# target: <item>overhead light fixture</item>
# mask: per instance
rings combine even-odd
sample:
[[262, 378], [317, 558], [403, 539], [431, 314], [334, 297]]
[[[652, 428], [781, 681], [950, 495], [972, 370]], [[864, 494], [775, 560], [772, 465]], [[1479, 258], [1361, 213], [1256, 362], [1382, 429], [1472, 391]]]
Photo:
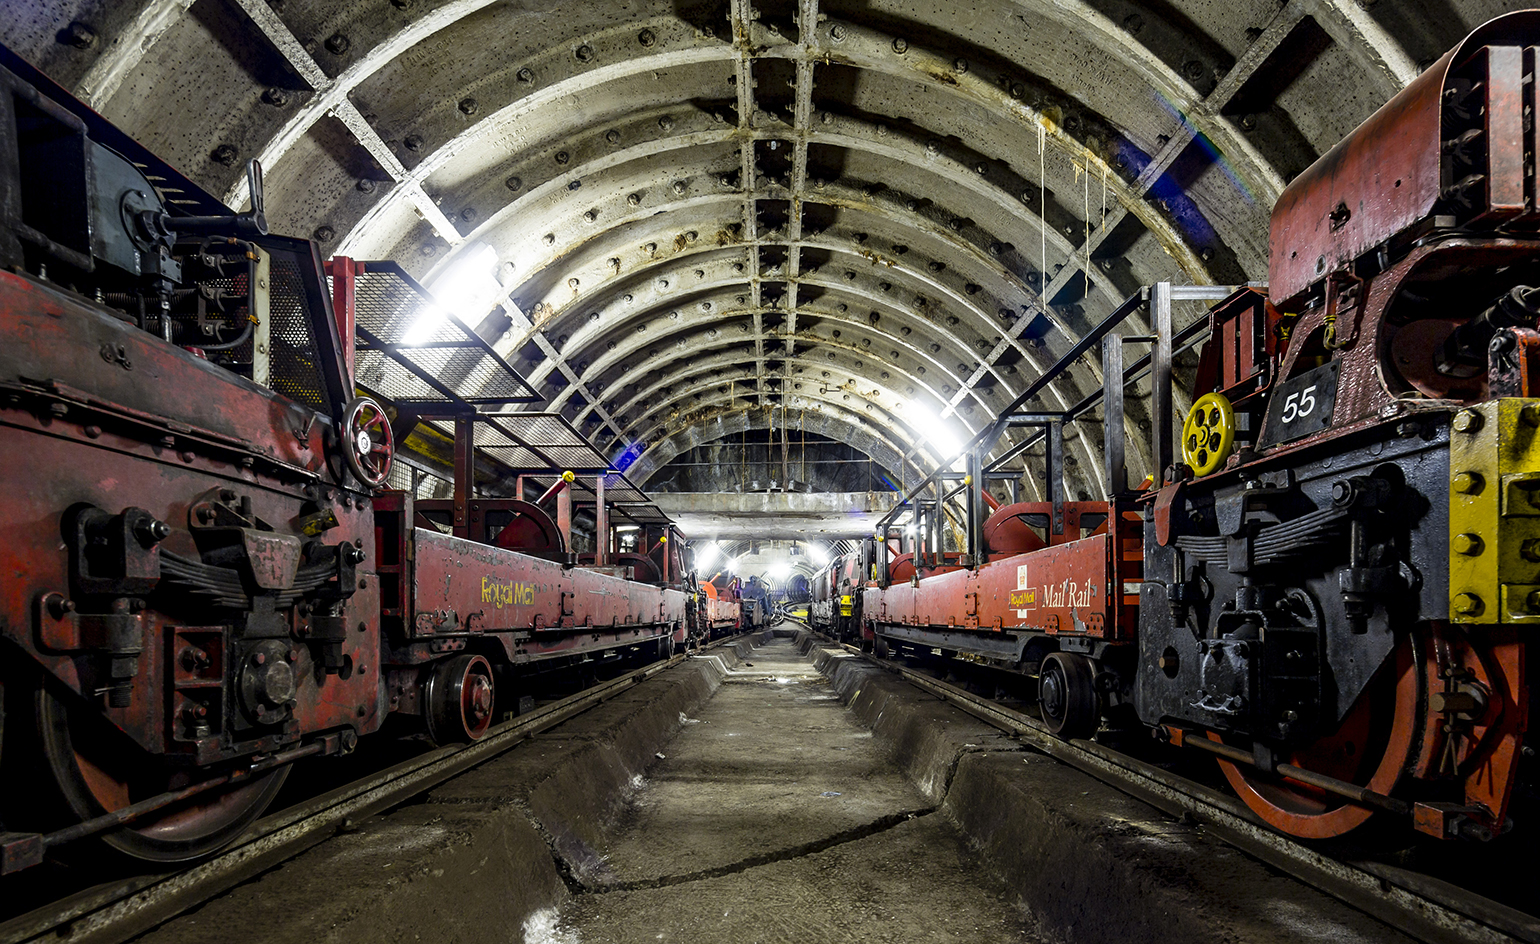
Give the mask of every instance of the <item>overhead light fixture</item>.
[[475, 243], [462, 248], [460, 256], [435, 277], [429, 287], [436, 303], [424, 308], [413, 325], [406, 331], [401, 342], [403, 346], [416, 346], [432, 341], [448, 322], [446, 313], [451, 313], [461, 321], [473, 326], [480, 321], [503, 289], [497, 277], [497, 252], [486, 243]]
[[828, 551], [825, 547], [812, 543], [807, 544], [808, 556], [817, 566], [823, 566], [827, 564], [830, 559]]
[[707, 567], [720, 556], [720, 547], [715, 541], [709, 541], [702, 544], [696, 551], [695, 561], [697, 567]]
[[792, 565], [787, 561], [780, 561], [767, 568], [765, 576], [772, 580], [779, 582], [784, 582], [792, 573]]

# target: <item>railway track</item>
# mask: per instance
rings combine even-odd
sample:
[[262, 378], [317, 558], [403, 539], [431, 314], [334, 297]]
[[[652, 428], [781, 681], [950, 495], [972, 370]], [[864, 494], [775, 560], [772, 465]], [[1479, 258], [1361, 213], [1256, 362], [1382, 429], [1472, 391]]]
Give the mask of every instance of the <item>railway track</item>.
[[[368, 817], [398, 805], [625, 691], [690, 657], [685, 652], [602, 683], [501, 724], [474, 744], [440, 747], [261, 819], [246, 836], [211, 860], [172, 872], [135, 876], [94, 886], [0, 924], [0, 944], [17, 944], [45, 940], [52, 944], [116, 944], [126, 941], [307, 850]], [[737, 635], [708, 643], [701, 651], [713, 649], [743, 637]]]
[[1173, 816], [1194, 823], [1252, 857], [1429, 944], [1483, 944], [1515, 941], [1540, 942], [1540, 919], [1437, 878], [1378, 862], [1339, 860], [1265, 827], [1238, 801], [1219, 792], [1182, 779], [1156, 767], [1087, 740], [1062, 740], [1049, 734], [1039, 720], [935, 678], [844, 644], [840, 647], [896, 674], [918, 687], [1019, 738], [1023, 742]]

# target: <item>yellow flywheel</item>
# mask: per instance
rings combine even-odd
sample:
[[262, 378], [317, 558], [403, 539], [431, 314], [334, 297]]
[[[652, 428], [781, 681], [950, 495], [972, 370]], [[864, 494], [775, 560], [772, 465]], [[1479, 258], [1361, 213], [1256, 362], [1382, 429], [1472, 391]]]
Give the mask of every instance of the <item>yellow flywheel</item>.
[[1227, 398], [1217, 393], [1207, 393], [1195, 401], [1184, 422], [1182, 434], [1182, 458], [1198, 477], [1211, 474], [1220, 468], [1234, 449], [1236, 425], [1233, 408]]

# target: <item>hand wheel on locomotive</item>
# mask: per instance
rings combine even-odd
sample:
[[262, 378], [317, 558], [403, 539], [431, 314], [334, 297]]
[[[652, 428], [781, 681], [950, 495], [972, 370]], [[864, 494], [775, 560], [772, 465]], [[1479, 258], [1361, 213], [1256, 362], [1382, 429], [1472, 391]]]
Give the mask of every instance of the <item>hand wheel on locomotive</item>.
[[1227, 398], [1217, 393], [1207, 393], [1195, 401], [1184, 422], [1182, 434], [1182, 459], [1199, 476], [1205, 476], [1219, 470], [1234, 449], [1236, 425], [1234, 411]]
[[360, 395], [349, 402], [344, 412], [343, 431], [343, 455], [350, 470], [360, 483], [370, 489], [377, 489], [385, 484], [392, 464], [394, 448], [394, 439], [388, 416], [380, 405], [370, 397]]

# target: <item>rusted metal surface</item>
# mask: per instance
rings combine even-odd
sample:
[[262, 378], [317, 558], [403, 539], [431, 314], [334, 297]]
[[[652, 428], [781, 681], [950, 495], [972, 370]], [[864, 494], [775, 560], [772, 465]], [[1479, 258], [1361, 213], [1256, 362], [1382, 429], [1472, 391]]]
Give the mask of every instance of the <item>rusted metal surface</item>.
[[682, 632], [685, 619], [685, 597], [682, 591], [643, 584], [580, 567], [570, 567], [419, 528], [414, 532], [412, 638], [439, 642], [441, 651], [462, 647], [477, 636], [496, 641], [511, 662], [523, 662], [638, 643]]
[[[1035, 748], [1120, 788], [1176, 817], [1191, 818], [1241, 851], [1428, 942], [1461, 942], [1540, 941], [1540, 922], [1514, 908], [1412, 870], [1370, 862], [1347, 862], [1273, 831], [1258, 823], [1245, 806], [1231, 797], [1180, 778], [1162, 768], [1088, 740], [1066, 741], [1048, 734], [1038, 719], [912, 669], [893, 667], [898, 674], [910, 682], [1019, 737]], [[1194, 743], [1179, 727], [1168, 730], [1173, 744]], [[1423, 814], [1424, 819], [1438, 820], [1434, 810]]]
[[[1279, 417], [1269, 410], [1258, 438], [1263, 453], [1270, 454], [1336, 438], [1389, 418], [1410, 417], [1447, 408], [1439, 400], [1415, 395], [1483, 397], [1485, 376], [1466, 382], [1439, 375], [1433, 368], [1433, 350], [1462, 318], [1443, 323], [1441, 334], [1421, 338], [1417, 333], [1427, 320], [1399, 326], [1390, 315], [1406, 291], [1417, 291], [1419, 283], [1435, 283], [1454, 274], [1479, 270], [1491, 271], [1532, 259], [1540, 252], [1540, 241], [1494, 237], [1486, 238], [1448, 238], [1416, 247], [1394, 266], [1360, 284], [1349, 303], [1338, 308], [1332, 328], [1335, 337], [1337, 372], [1335, 401], [1329, 425], [1307, 436], [1291, 439], [1279, 433]], [[1284, 350], [1277, 377], [1287, 379], [1302, 375], [1317, 356], [1329, 324], [1324, 306], [1302, 315], [1292, 329], [1293, 342]]]
[[[340, 338], [352, 339], [355, 335], [356, 276], [362, 265], [345, 256], [336, 256], [325, 263], [326, 274], [331, 278], [332, 304]], [[352, 344], [343, 345], [344, 365], [350, 388], [356, 373], [355, 369], [356, 353]]]
[[[1138, 598], [1137, 563], [1131, 569], [1124, 561], [1130, 552], [1138, 562], [1137, 541], [1140, 527], [1136, 512], [1114, 516], [1109, 531], [998, 559], [974, 570], [961, 570], [925, 577], [909, 584], [897, 583], [883, 590], [867, 588], [862, 614], [880, 634], [884, 625], [939, 626], [994, 632], [1030, 632], [1083, 635], [1110, 641], [1130, 640], [1135, 629]], [[1099, 503], [1073, 503], [1078, 534], [1078, 518]], [[1020, 506], [1005, 506], [998, 514], [1020, 513]], [[1110, 506], [1101, 503], [1101, 514], [1106, 515]]]
[[[1525, 107], [1520, 50], [1540, 42], [1540, 12], [1524, 11], [1493, 19], [1436, 62], [1359, 127], [1292, 181], [1278, 199], [1271, 221], [1269, 275], [1270, 293], [1280, 309], [1291, 311], [1331, 273], [1355, 263], [1360, 257], [1430, 219], [1436, 211], [1450, 214], [1449, 226], [1470, 221], [1495, 223], [1526, 210], [1522, 118]], [[1480, 159], [1459, 172], [1444, 143], [1464, 127], [1445, 107], [1445, 102], [1469, 87], [1458, 83], [1480, 82], [1470, 109], [1483, 119], [1470, 129], [1478, 132], [1471, 144]], [[1485, 178], [1474, 182], [1465, 206], [1450, 200], [1445, 190], [1473, 174]], [[1480, 57], [1478, 75], [1465, 75], [1471, 58]], [[1486, 62], [1489, 43], [1495, 58]]]
[[[76, 595], [60, 536], [64, 511], [84, 503], [114, 515], [130, 505], [145, 509], [168, 528], [160, 547], [186, 558], [199, 558], [190, 511], [203, 495], [226, 488], [250, 500], [251, 515], [282, 528], [304, 513], [325, 454], [320, 427], [312, 413], [44, 286], [0, 273], [0, 316], [7, 338], [0, 346], [0, 479], [30, 486], [8, 490], [4, 506], [13, 525], [0, 551], [7, 572], [28, 574], [27, 581], [8, 581], [0, 598], [5, 636], [63, 684], [88, 698], [108, 679], [101, 639], [92, 639], [90, 615], [95, 604]], [[343, 725], [372, 732], [380, 721], [374, 580], [361, 573], [370, 589], [355, 589], [339, 617], [350, 628], [342, 648], [355, 669], [348, 677], [310, 671], [315, 655], [303, 641], [295, 647], [295, 706], [278, 728], [220, 728], [240, 714], [232, 696], [202, 685], [183, 661], [194, 650], [218, 666], [238, 657], [235, 639], [204, 615], [191, 621], [186, 601], [139, 590], [148, 605], [131, 616], [142, 644], [132, 676], [123, 680], [127, 705], [101, 705], [102, 714], [149, 754], [185, 753], [203, 764], [297, 742], [311, 733]], [[258, 589], [280, 591], [292, 586], [299, 564], [300, 536], [246, 529], [239, 536]], [[367, 513], [332, 487], [337, 526], [324, 533], [326, 545], [350, 542], [372, 560], [373, 536]], [[293, 616], [292, 631], [302, 641], [310, 621]], [[110, 345], [114, 360], [79, 354]], [[161, 576], [158, 568], [147, 585], [152, 591]]]

